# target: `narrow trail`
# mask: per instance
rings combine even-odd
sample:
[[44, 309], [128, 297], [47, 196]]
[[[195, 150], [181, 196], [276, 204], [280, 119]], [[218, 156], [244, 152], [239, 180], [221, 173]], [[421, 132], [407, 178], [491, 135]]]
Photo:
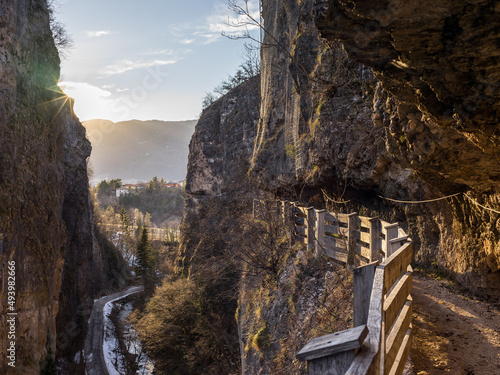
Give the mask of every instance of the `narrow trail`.
[[129, 295], [143, 291], [143, 286], [134, 286], [122, 291], [102, 298], [95, 301], [89, 321], [85, 345], [86, 375], [107, 375], [108, 373], [104, 359], [103, 348], [104, 318], [103, 315], [103, 309], [106, 303], [116, 299], [124, 298]]
[[476, 300], [454, 293], [450, 290], [448, 281], [440, 281], [415, 272], [413, 291], [414, 309], [413, 322], [414, 332], [413, 347], [411, 353], [414, 374], [421, 375], [445, 374], [460, 375], [489, 375], [500, 374], [500, 312], [499, 305]]

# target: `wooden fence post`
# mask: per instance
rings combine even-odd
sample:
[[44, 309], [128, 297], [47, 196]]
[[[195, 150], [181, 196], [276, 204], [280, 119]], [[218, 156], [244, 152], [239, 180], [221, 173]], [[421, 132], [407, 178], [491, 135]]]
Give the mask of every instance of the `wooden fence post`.
[[293, 207], [293, 203], [289, 201], [284, 201], [283, 204], [283, 219], [284, 225], [286, 229], [285, 229], [290, 237], [290, 247], [293, 246], [294, 242], [294, 220]]
[[353, 297], [354, 327], [365, 325], [367, 324], [370, 301], [373, 285], [375, 270], [379, 262], [377, 261], [364, 266], [353, 269]]
[[370, 221], [370, 262], [374, 262], [380, 260], [381, 240], [380, 236], [381, 228], [381, 224], [379, 218], [372, 218], [368, 221]]
[[297, 354], [297, 358], [301, 361], [307, 361], [308, 375], [344, 375], [351, 365], [356, 353], [356, 350], [361, 347], [364, 340], [368, 334], [368, 330], [365, 324], [362, 326], [353, 328], [313, 339]]
[[315, 215], [315, 211], [313, 207], [308, 207], [307, 210], [306, 222], [307, 228], [306, 237], [307, 235], [307, 249], [311, 251], [314, 247], [315, 243], [314, 234], [315, 234], [314, 227]]
[[386, 245], [385, 254], [386, 258], [388, 258], [392, 255], [393, 251], [391, 244], [391, 240], [397, 238], [399, 230], [398, 229], [399, 224], [398, 223], [395, 223], [385, 226], [386, 235], [386, 239], [385, 243]]
[[325, 226], [325, 214], [326, 210], [322, 209], [324, 210], [316, 210], [316, 241], [315, 245], [316, 251], [316, 257], [318, 257], [322, 255], [326, 255], [326, 253], [324, 249], [325, 243], [324, 244]]
[[356, 236], [356, 232], [358, 229], [358, 215], [356, 212], [348, 215], [348, 247], [347, 252], [348, 250], [347, 262], [348, 266], [353, 266], [355, 262], [355, 256]]

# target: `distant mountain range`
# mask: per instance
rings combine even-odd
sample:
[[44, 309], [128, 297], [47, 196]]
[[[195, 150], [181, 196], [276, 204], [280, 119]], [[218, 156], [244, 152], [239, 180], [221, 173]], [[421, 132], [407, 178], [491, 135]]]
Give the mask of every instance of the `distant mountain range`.
[[83, 123], [87, 131], [87, 136], [92, 145], [92, 151], [90, 159], [90, 163], [93, 173], [91, 183], [95, 184], [103, 179], [120, 178], [127, 183], [134, 183], [138, 181], [148, 181], [155, 176], [167, 180], [179, 181], [184, 180], [186, 173], [190, 140], [194, 130], [197, 120], [169, 122], [155, 120], [147, 121], [132, 120], [114, 123], [110, 120], [90, 120]]

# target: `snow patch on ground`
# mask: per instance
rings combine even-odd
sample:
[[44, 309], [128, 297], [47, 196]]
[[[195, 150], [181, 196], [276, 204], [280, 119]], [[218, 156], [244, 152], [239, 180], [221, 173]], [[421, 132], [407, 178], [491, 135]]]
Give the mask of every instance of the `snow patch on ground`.
[[[103, 351], [105, 362], [109, 375], [120, 375], [125, 372], [124, 365], [124, 359], [117, 350], [119, 344], [115, 334], [114, 326], [109, 317], [111, 313], [115, 301], [125, 298], [127, 296], [122, 296], [107, 302], [103, 309], [104, 332], [103, 343]], [[139, 367], [138, 374], [151, 375], [154, 370], [154, 363], [142, 351], [141, 343], [137, 338], [137, 334], [126, 320], [126, 316], [132, 311], [132, 304], [130, 303], [125, 305], [125, 309], [121, 312], [120, 317], [124, 322], [125, 336], [130, 339], [126, 349], [131, 353], [139, 356]]]
[[106, 303], [103, 309], [104, 325], [103, 347], [103, 351], [105, 362], [109, 375], [120, 375], [120, 372], [116, 369], [115, 364], [119, 367], [119, 363], [118, 358], [114, 350], [118, 347], [118, 341], [114, 333], [113, 325], [109, 317], [113, 308], [113, 302], [124, 297], [120, 297]]

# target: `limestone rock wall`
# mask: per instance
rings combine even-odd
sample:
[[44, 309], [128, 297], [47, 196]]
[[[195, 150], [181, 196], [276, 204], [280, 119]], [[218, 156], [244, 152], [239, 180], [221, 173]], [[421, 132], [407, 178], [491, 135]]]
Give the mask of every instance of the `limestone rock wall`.
[[[86, 165], [91, 149], [83, 127], [73, 113], [71, 100], [57, 87], [60, 60], [50, 30], [47, 4], [45, 0], [0, 1], [0, 291], [0, 312], [3, 322], [0, 326], [0, 372], [7, 374], [39, 374], [41, 361], [46, 358], [49, 347], [54, 355], [71, 355], [85, 331], [85, 324], [93, 302], [92, 293], [103, 284], [91, 283], [92, 274], [101, 274], [99, 267], [99, 249], [95, 246], [91, 226], [91, 216]], [[7, 328], [6, 324], [8, 280], [6, 271], [9, 260], [16, 263], [16, 369], [7, 366]]]
[[498, 223], [499, 215], [479, 207], [463, 195], [440, 202], [415, 205], [390, 203], [379, 196], [403, 200], [425, 200], [463, 192], [482, 205], [499, 210], [498, 85], [497, 68], [498, 8], [494, 2], [445, 2], [434, 3], [383, 1], [271, 1], [263, 1], [264, 26], [267, 31], [262, 52], [262, 97], [261, 114], [250, 174], [261, 188], [292, 199], [313, 200], [320, 205], [325, 203], [325, 194], [336, 201], [351, 201], [335, 208], [344, 211], [354, 210], [405, 223], [417, 247], [416, 260], [427, 265], [436, 264], [451, 273], [469, 289], [484, 295], [498, 296], [500, 255]]

